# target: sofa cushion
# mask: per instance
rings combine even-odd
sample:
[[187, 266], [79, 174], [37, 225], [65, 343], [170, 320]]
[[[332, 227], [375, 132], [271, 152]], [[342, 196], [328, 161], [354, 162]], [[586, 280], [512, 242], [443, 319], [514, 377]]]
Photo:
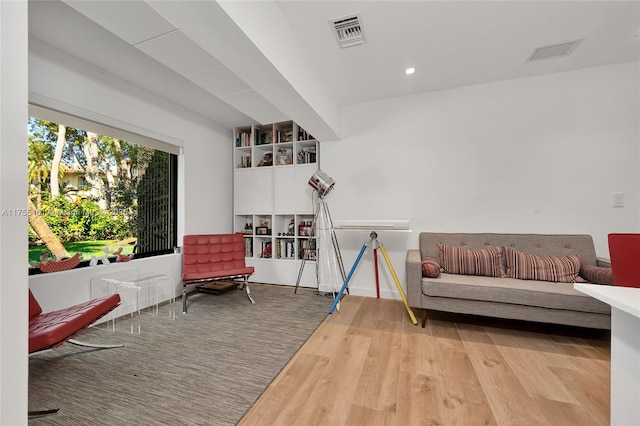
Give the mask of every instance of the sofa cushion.
[[580, 270], [579, 275], [587, 281], [595, 284], [612, 285], [614, 284], [612, 268], [601, 267], [593, 265], [582, 265]]
[[580, 270], [582, 259], [580, 255], [553, 256], [537, 255], [518, 251], [506, 246], [506, 253], [507, 273], [508, 277], [517, 279], [572, 283], [575, 282]]
[[492, 277], [507, 277], [504, 269], [503, 252], [504, 248], [500, 246], [494, 247], [488, 247], [481, 249], [473, 250], [461, 247], [439, 244], [441, 265], [444, 272], [454, 274], [487, 276]]
[[442, 273], [438, 279], [422, 278], [422, 293], [427, 296], [482, 301], [486, 301], [561, 310], [609, 314], [611, 309], [609, 305], [574, 289], [572, 283], [561, 283], [504, 278], [484, 277]]
[[434, 257], [428, 257], [422, 260], [422, 277], [437, 278], [440, 274], [441, 270], [440, 266], [438, 262]]

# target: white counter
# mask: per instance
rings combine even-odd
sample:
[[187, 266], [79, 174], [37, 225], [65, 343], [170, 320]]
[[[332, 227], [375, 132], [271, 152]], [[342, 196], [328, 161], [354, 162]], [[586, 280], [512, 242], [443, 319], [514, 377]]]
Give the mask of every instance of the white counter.
[[611, 426], [617, 426], [635, 425], [640, 423], [640, 288], [576, 283], [573, 288], [612, 306], [611, 308]]

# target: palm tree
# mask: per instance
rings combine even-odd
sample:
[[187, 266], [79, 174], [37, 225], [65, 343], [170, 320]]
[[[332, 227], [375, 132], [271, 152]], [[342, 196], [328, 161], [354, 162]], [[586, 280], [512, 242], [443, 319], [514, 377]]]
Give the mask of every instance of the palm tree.
[[38, 209], [41, 205], [43, 188], [51, 172], [51, 165], [53, 156], [52, 147], [41, 140], [29, 136], [28, 157], [28, 179], [31, 184], [35, 185], [37, 202], [35, 206], [30, 197], [28, 196], [29, 224], [34, 231], [45, 244], [54, 257], [59, 259], [70, 256], [60, 241], [40, 215]]
[[52, 148], [50, 145], [41, 140], [36, 139], [32, 136], [29, 136], [28, 145], [28, 181], [30, 184], [35, 186], [35, 195], [37, 200], [36, 205], [40, 207], [42, 199], [43, 187], [46, 183], [51, 171], [53, 155]]

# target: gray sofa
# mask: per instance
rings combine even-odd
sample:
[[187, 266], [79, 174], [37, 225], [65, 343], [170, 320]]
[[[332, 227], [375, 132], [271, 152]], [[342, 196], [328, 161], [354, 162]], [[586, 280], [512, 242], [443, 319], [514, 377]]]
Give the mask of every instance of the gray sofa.
[[422, 309], [422, 324], [424, 328], [428, 310], [441, 311], [566, 325], [602, 329], [611, 329], [610, 306], [574, 289], [572, 283], [567, 283], [442, 273], [436, 278], [422, 277], [422, 260], [428, 257], [440, 259], [439, 243], [475, 250], [495, 246], [511, 247], [519, 251], [538, 255], [555, 256], [577, 254], [582, 255], [582, 264], [611, 267], [606, 259], [597, 258], [592, 238], [588, 235], [499, 234], [493, 233], [438, 233], [422, 232], [419, 236], [419, 249], [407, 250], [406, 263], [407, 300], [410, 307]]

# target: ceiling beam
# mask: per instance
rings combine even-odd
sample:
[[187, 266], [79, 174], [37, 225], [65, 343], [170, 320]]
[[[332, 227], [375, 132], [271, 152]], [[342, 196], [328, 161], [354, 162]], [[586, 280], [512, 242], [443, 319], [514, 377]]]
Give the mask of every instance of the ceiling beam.
[[[291, 40], [287, 41], [282, 32], [288, 28], [275, 4], [268, 2], [253, 2], [249, 5], [242, 2], [227, 2], [219, 3], [213, 0], [200, 1], [148, 1], [148, 5], [170, 22], [190, 39], [218, 60], [250, 86], [255, 92], [280, 111], [289, 119], [295, 120], [319, 141], [340, 139], [340, 112], [337, 103], [326, 98], [326, 92], [317, 86], [318, 79], [313, 79], [313, 70], [309, 70], [304, 55]], [[234, 95], [241, 98], [245, 108], [251, 107], [252, 101], [247, 102], [247, 95], [233, 94], [220, 98], [232, 104]]]

